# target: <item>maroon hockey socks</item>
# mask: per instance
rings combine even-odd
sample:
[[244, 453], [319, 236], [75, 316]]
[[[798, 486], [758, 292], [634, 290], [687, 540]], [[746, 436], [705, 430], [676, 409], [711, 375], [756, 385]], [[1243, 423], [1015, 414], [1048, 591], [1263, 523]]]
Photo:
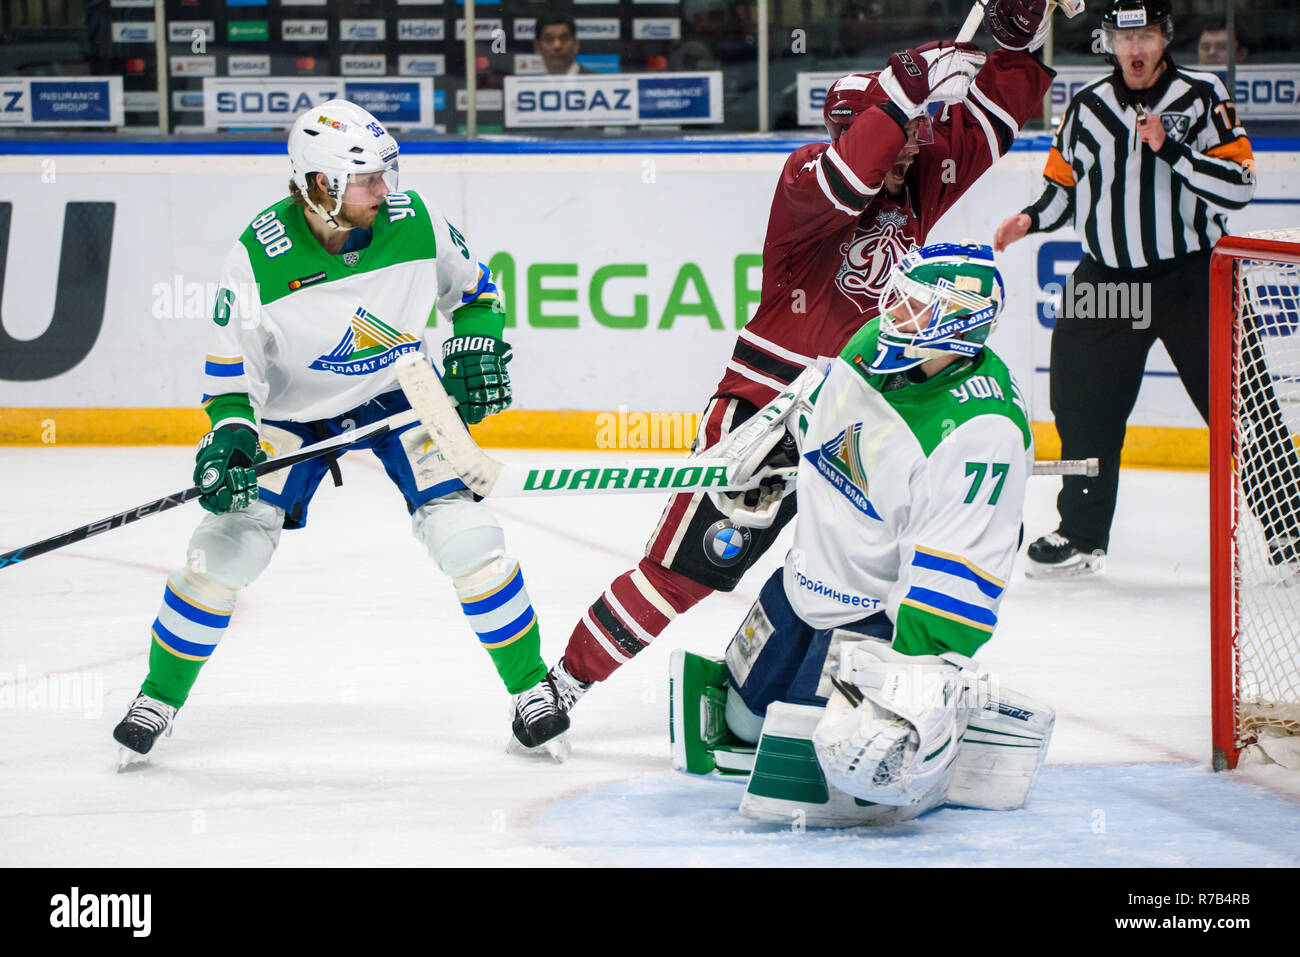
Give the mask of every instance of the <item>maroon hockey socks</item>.
[[582, 682], [603, 681], [619, 667], [631, 659], [659, 635], [675, 617], [691, 608], [714, 590], [643, 558], [637, 568], [620, 575], [591, 606], [575, 627], [564, 653], [564, 660], [569, 673]]

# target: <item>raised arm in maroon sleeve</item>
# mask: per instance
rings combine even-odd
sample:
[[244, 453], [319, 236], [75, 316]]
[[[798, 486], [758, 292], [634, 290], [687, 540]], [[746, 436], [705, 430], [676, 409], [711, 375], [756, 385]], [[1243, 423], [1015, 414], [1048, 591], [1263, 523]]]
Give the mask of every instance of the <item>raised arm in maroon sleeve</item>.
[[1035, 57], [1023, 52], [996, 49], [973, 80], [965, 101], [950, 106], [946, 118], [934, 123], [935, 143], [917, 155], [915, 166], [922, 209], [918, 209], [926, 234], [937, 221], [977, 180], [997, 159], [1008, 151], [1025, 122], [1038, 110], [1055, 74]]

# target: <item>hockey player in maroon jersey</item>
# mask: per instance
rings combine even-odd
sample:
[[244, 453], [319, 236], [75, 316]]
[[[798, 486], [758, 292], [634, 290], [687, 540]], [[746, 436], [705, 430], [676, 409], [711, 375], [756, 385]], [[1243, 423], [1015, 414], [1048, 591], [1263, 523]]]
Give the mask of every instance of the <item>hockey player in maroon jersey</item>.
[[[772, 399], [819, 356], [836, 356], [854, 333], [877, 314], [877, 300], [893, 264], [923, 243], [936, 222], [1004, 152], [1048, 90], [1053, 74], [1036, 55], [1047, 30], [1047, 0], [992, 0], [985, 23], [1000, 47], [987, 56], [973, 44], [933, 43], [892, 55], [883, 71], [845, 76], [829, 88], [823, 113], [832, 142], [803, 145], [787, 159], [773, 199], [763, 253], [762, 295], [756, 314], [740, 334], [724, 374], [703, 415], [695, 448], [709, 447]], [[668, 504], [638, 566], [616, 578], [576, 625], [562, 658], [548, 673], [566, 713], [594, 682], [603, 680], [657, 637], [671, 621], [715, 590], [732, 591], [747, 568], [766, 550], [795, 512], [795, 495], [787, 496], [770, 528], [736, 526], [703, 494], [678, 494]], [[515, 735], [525, 747], [539, 746], [516, 721]], [[932, 121], [929, 104], [944, 104]], [[778, 447], [773, 456], [790, 455], [792, 450]]]

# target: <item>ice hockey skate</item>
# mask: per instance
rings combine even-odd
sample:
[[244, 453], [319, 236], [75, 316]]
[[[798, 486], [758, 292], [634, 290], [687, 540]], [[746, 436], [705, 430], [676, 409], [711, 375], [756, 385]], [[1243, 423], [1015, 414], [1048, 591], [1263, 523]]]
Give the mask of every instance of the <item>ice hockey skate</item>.
[[565, 659], [561, 657], [548, 671], [548, 676], [553, 682], [558, 696], [557, 701], [560, 710], [567, 715], [573, 708], [579, 699], [584, 695], [594, 686], [595, 682], [583, 682], [576, 678], [568, 669]]
[[123, 770], [131, 765], [140, 763], [150, 753], [158, 738], [164, 734], [170, 736], [177, 708], [139, 692], [133, 701], [127, 713], [113, 731], [113, 737], [122, 747], [119, 754], [118, 771]]
[[1027, 549], [1026, 578], [1037, 579], [1078, 577], [1100, 573], [1105, 569], [1105, 551], [1098, 549], [1086, 553], [1057, 532], [1052, 532], [1032, 542]]
[[506, 750], [515, 753], [545, 753], [558, 762], [564, 762], [571, 750], [566, 733], [569, 727], [569, 720], [560, 703], [561, 696], [554, 678], [549, 674], [532, 687], [513, 696], [512, 738]]

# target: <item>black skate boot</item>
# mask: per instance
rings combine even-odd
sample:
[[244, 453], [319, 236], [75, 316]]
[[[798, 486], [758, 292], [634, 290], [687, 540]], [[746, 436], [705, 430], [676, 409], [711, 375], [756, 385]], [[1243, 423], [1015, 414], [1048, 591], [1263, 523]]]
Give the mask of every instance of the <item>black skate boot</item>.
[[126, 715], [113, 731], [113, 737], [125, 748], [138, 755], [147, 755], [163, 733], [170, 735], [173, 722], [178, 709], [140, 692], [133, 701]]
[[552, 678], [549, 674], [534, 686], [513, 696], [514, 707], [512, 729], [514, 739], [525, 749], [544, 747], [549, 754], [559, 762], [567, 756], [567, 743], [562, 744], [562, 736], [569, 728], [569, 719], [560, 705], [560, 695]]
[[1027, 549], [1026, 577], [1033, 579], [1076, 577], [1102, 572], [1105, 566], [1105, 551], [1098, 549], [1087, 553], [1057, 532], [1052, 532], [1032, 542]]

